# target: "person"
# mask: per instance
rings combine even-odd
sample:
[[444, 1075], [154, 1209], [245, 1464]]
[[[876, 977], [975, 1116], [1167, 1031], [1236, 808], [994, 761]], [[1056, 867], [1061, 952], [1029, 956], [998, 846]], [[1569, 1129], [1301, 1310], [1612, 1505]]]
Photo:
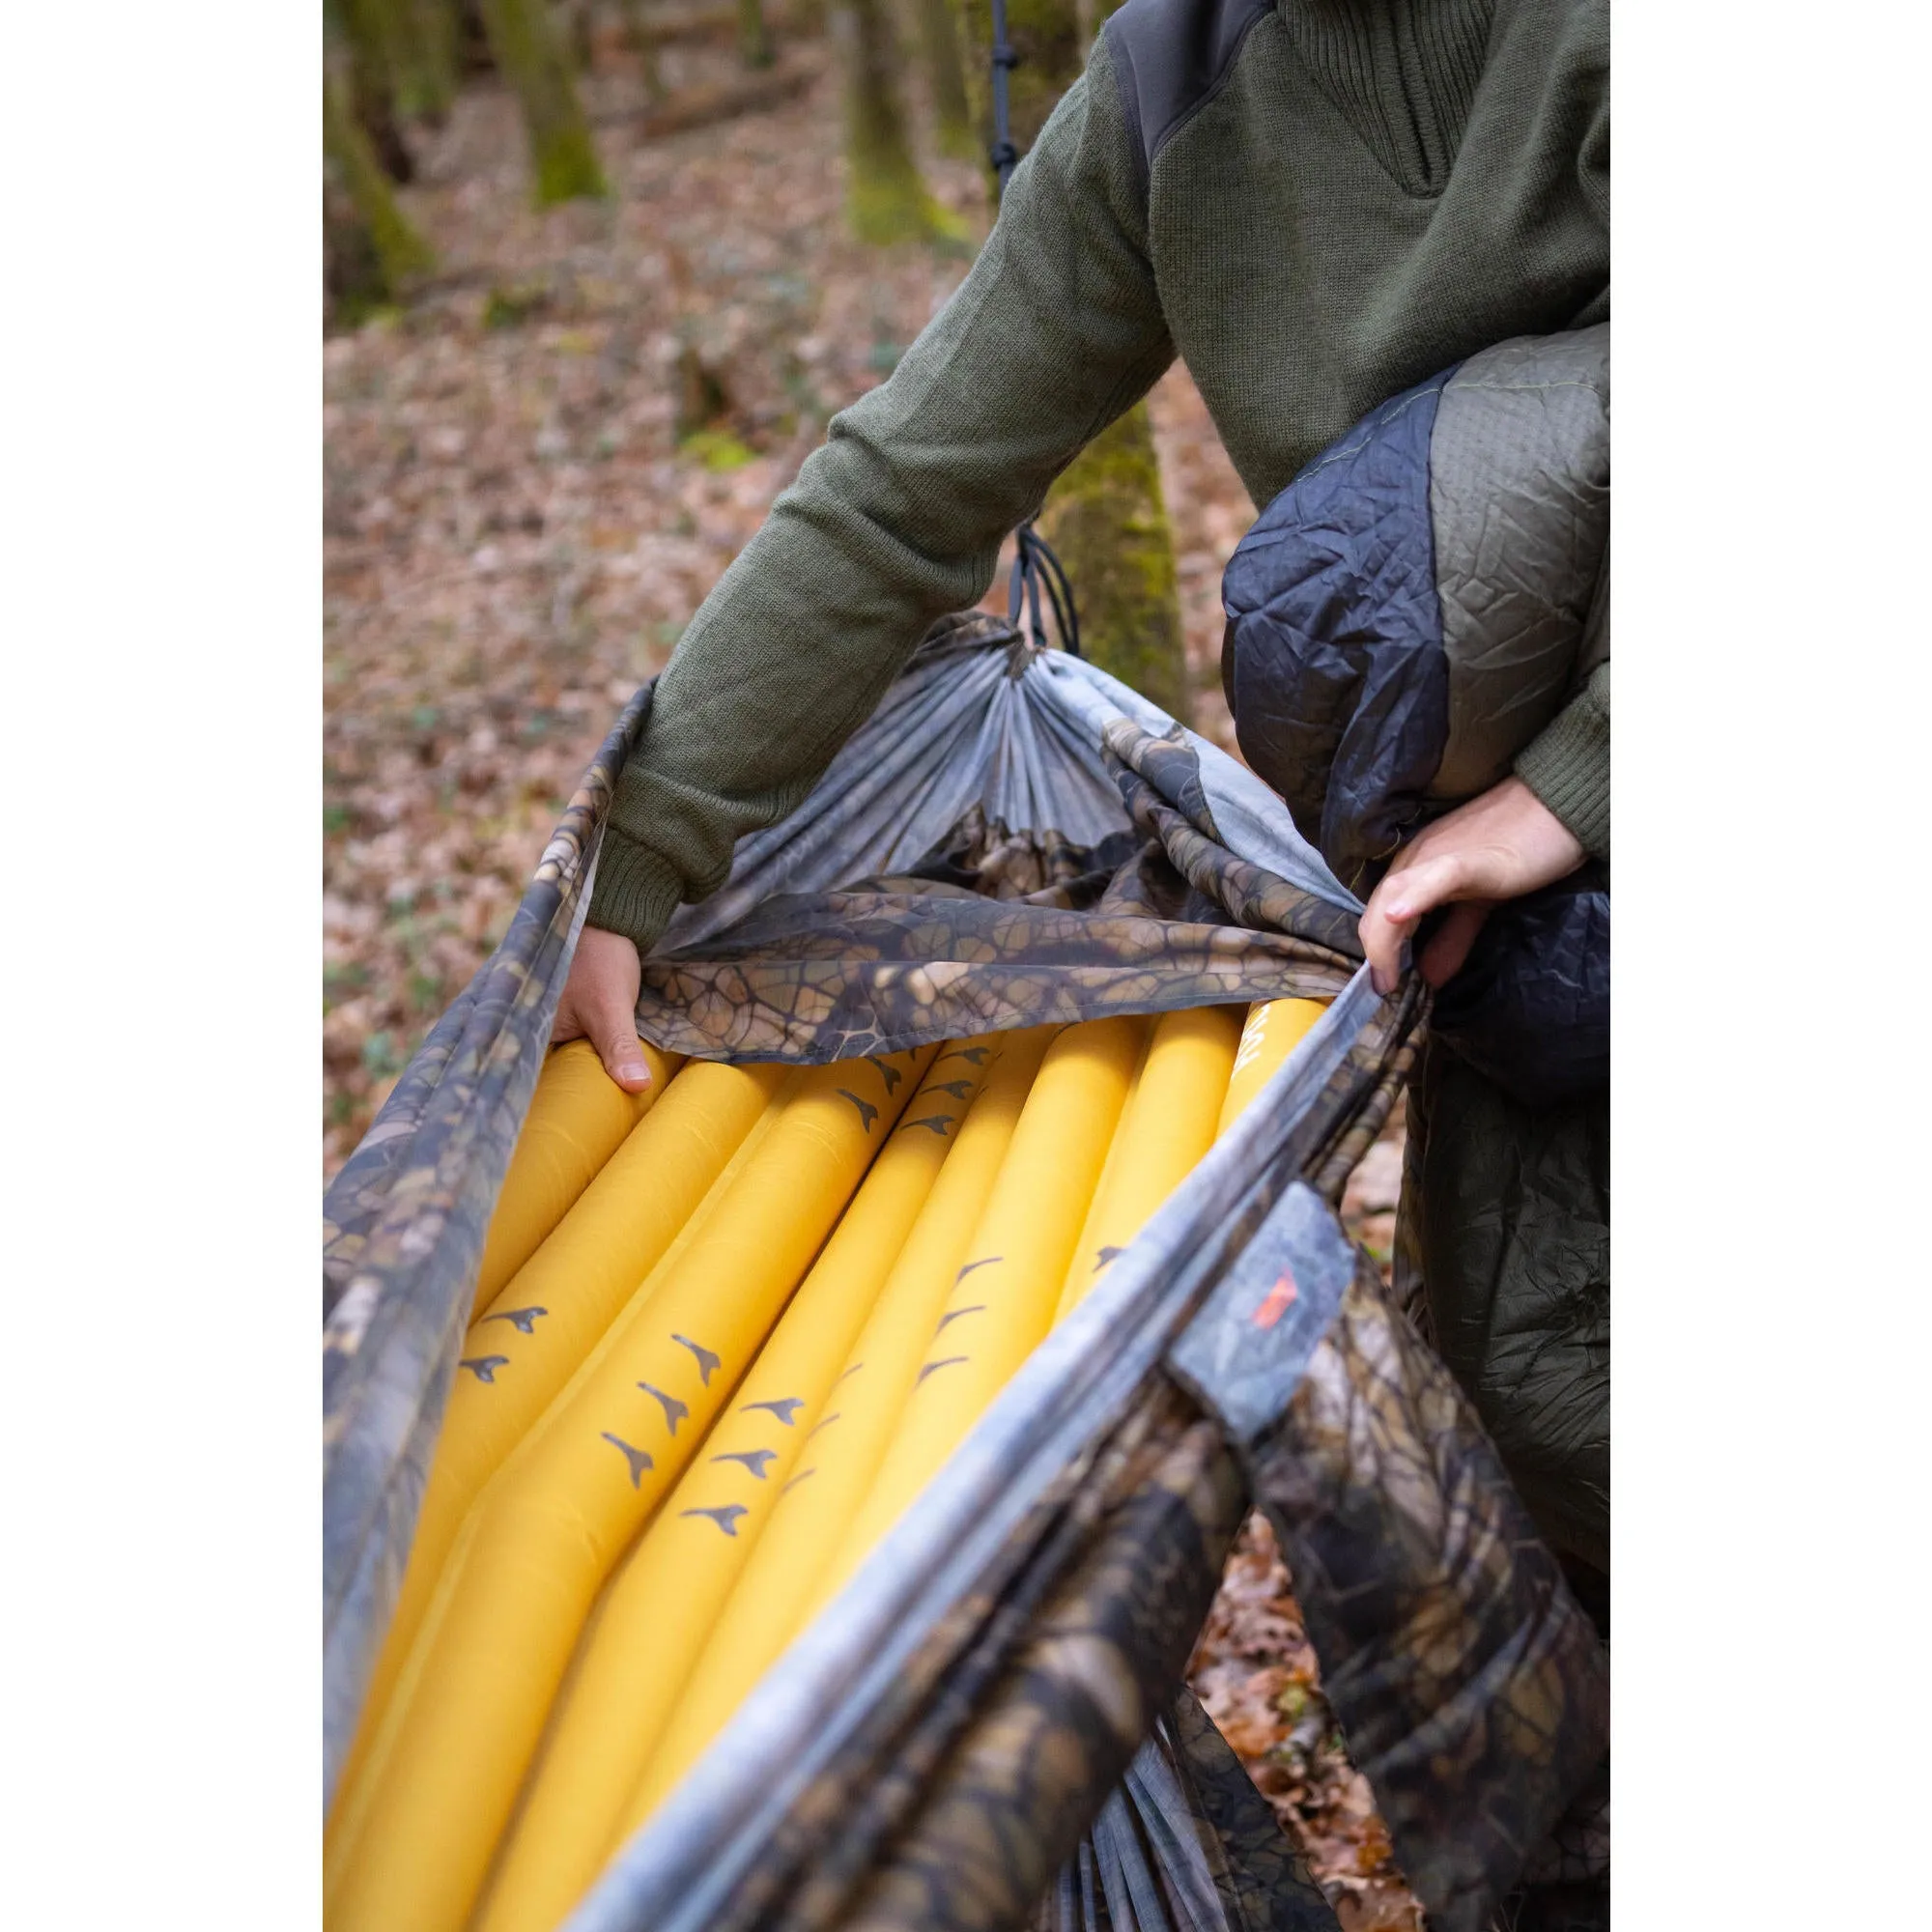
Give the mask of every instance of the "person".
[[[1038, 509], [1054, 478], [1094, 436], [1144, 396], [1177, 356], [1185, 363], [1252, 500], [1265, 505], [1333, 439], [1388, 398], [1497, 342], [1591, 327], [1609, 318], [1607, 0], [1126, 0], [1009, 184], [994, 229], [966, 279], [883, 384], [843, 412], [685, 630], [616, 787], [586, 920], [558, 1008], [555, 1038], [588, 1037], [620, 1086], [646, 1084], [632, 1024], [640, 961], [677, 909], [722, 884], [736, 841], [799, 803], [936, 619], [985, 595], [1006, 535]], [[1545, 888], [1609, 852], [1608, 677], [1602, 668], [1515, 760], [1511, 775], [1409, 838], [1369, 896], [1359, 934], [1377, 986], [1392, 986], [1412, 940], [1423, 979], [1445, 985], [1465, 960], [1491, 908]], [[1607, 1095], [1551, 1124], [1431, 1050], [1411, 1099], [1410, 1179], [1427, 1146], [1418, 1234], [1405, 1185], [1411, 1248], [1469, 1232], [1471, 1187], [1492, 1187], [1548, 1143], [1574, 1176], [1563, 1236], [1591, 1326], [1607, 1406]], [[1492, 1243], [1448, 1240], [1457, 1293], [1480, 1293], [1479, 1268], [1532, 1282], [1535, 1229]], [[1564, 1553], [1584, 1579], [1607, 1573], [1607, 1477]], [[1517, 1476], [1491, 1382], [1448, 1352]], [[1515, 1150], [1508, 1160], [1470, 1164], [1470, 1147]], [[1524, 1492], [1547, 1535], [1566, 1520]], [[1435, 1305], [1435, 1328], [1471, 1311]]]
[[[867, 714], [934, 619], [977, 603], [990, 585], [1001, 544], [1087, 441], [1147, 393], [1177, 355], [1185, 362], [1252, 499], [1264, 504], [1332, 438], [1385, 398], [1493, 342], [1605, 321], [1609, 310], [1607, 4], [1592, 0], [1127, 0], [1010, 181], [992, 235], [961, 286], [883, 384], [844, 412], [685, 630], [617, 785], [587, 918], [557, 1014], [555, 1037], [588, 1037], [618, 1083], [636, 1092], [646, 1081], [630, 1022], [646, 951], [678, 907], [721, 884], [736, 839], [791, 810]], [[1404, 852], [1371, 899], [1361, 936], [1381, 982], [1428, 912], [1457, 906], [1418, 961], [1426, 979], [1454, 973], [1488, 902], [1521, 895], [1608, 846], [1607, 707], [1587, 692], [1552, 722], [1494, 792], [1438, 819]]]

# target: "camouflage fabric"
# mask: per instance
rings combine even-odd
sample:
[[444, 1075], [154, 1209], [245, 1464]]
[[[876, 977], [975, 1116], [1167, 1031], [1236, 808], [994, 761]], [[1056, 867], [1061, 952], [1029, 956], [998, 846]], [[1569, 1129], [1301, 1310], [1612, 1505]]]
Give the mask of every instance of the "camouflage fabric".
[[649, 686], [626, 706], [568, 806], [501, 944], [427, 1038], [325, 1197], [323, 1265], [325, 1805], [350, 1739], [374, 1650], [400, 1583], [433, 1445], [455, 1367], [488, 1224], [538, 1072], [586, 897], [590, 855], [624, 757], [649, 709]]
[[1512, 1488], [1465, 1396], [1387, 1296], [1366, 1258], [1276, 1430], [1251, 1455], [1255, 1497], [1273, 1524], [1322, 1668], [1324, 1690], [1383, 1814], [1405, 1874], [1443, 1932], [1479, 1932], [1603, 1763], [1608, 1737], [1608, 1654]]

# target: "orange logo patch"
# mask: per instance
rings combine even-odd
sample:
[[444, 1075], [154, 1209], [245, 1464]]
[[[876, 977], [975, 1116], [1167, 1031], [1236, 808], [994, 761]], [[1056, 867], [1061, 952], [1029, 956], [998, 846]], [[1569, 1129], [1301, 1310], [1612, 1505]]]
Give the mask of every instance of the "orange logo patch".
[[1252, 1318], [1252, 1325], [1265, 1330], [1275, 1325], [1296, 1299], [1298, 1291], [1292, 1271], [1285, 1269]]

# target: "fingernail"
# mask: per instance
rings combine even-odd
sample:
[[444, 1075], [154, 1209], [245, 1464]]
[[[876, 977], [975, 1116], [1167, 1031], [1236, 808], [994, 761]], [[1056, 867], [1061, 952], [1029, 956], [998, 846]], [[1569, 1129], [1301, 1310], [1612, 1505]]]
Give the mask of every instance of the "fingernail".
[[647, 1066], [640, 1061], [628, 1061], [620, 1063], [619, 1072], [620, 1078], [628, 1080], [648, 1080]]

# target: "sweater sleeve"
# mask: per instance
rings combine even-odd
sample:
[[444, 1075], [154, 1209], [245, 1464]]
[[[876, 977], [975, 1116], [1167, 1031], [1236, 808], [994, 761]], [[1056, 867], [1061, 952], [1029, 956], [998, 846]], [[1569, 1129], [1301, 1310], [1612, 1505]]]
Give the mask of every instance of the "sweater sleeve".
[[1577, 838], [1591, 857], [1606, 861], [1610, 855], [1609, 751], [1610, 747], [1609, 662], [1598, 665], [1582, 689], [1515, 760], [1515, 770], [1547, 808]]
[[1005, 534], [1038, 508], [1051, 482], [1091, 439], [1148, 391], [1174, 356], [1148, 255], [1145, 208], [1131, 140], [1102, 45], [1009, 182], [997, 223], [967, 278], [881, 386], [845, 411], [693, 619], [659, 682], [644, 731], [621, 774], [598, 864], [589, 920], [650, 947], [681, 901], [700, 899], [724, 882], [736, 838], [792, 810], [866, 718], [934, 619], [977, 603], [991, 582]]

